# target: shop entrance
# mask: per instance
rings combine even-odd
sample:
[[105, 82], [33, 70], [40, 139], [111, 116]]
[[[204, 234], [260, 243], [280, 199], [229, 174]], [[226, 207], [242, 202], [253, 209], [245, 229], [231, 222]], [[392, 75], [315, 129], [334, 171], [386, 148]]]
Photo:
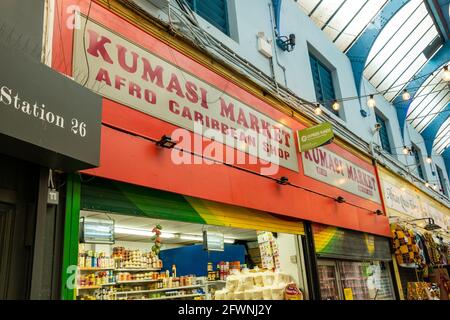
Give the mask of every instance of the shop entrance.
[[[302, 289], [299, 297], [303, 296], [301, 278], [299, 253], [296, 244], [299, 240], [297, 235], [257, 230], [199, 224], [143, 217], [95, 212], [82, 211], [80, 215], [81, 223], [76, 286], [76, 299], [85, 300], [155, 300], [178, 299], [213, 300], [285, 300], [288, 286]], [[102, 232], [114, 228], [114, 243], [100, 244], [109, 237]]]
[[[66, 261], [63, 272], [70, 275], [64, 280], [63, 294], [66, 299], [233, 299], [239, 300], [257, 299], [307, 298], [308, 294], [301, 238], [304, 234], [302, 221], [266, 212], [148, 188], [93, 177], [87, 178], [83, 177], [78, 186], [74, 183], [71, 210], [66, 218], [66, 230], [77, 232], [65, 234]], [[109, 230], [109, 235], [102, 234], [101, 230]], [[76, 266], [76, 277], [72, 277], [73, 271]]]

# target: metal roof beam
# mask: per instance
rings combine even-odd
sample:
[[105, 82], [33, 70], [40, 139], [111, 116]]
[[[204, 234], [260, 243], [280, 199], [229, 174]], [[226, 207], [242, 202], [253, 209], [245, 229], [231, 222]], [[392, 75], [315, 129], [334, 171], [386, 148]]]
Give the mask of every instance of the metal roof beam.
[[427, 7], [430, 12], [434, 22], [441, 35], [447, 42], [449, 39], [449, 27], [443, 15], [442, 10], [437, 0], [426, 0], [425, 3]]
[[450, 181], [450, 148], [447, 148], [442, 154], [443, 159], [445, 164], [447, 173], [447, 174]]
[[426, 149], [427, 151], [427, 155], [430, 156], [432, 155], [432, 151], [435, 139], [439, 130], [444, 123], [448, 118], [450, 114], [450, 104], [446, 104], [448, 105], [442, 110], [440, 112], [432, 121], [421, 134], [425, 142]]
[[411, 81], [406, 88], [410, 94], [412, 98], [408, 101], [403, 101], [401, 94], [394, 99], [393, 104], [396, 108], [399, 124], [401, 130], [402, 137], [404, 137], [405, 128], [406, 120], [409, 108], [413, 100], [413, 98], [421, 87], [431, 74], [440, 68], [449, 61], [450, 53], [450, 43], [446, 42], [438, 51], [425, 65], [420, 72], [415, 75], [414, 80]]
[[369, 53], [377, 38], [383, 29], [401, 8], [411, 0], [390, 0], [374, 18], [357, 40], [347, 52], [347, 53], [352, 65], [355, 83], [358, 94], [360, 96], [361, 84], [364, 70]]

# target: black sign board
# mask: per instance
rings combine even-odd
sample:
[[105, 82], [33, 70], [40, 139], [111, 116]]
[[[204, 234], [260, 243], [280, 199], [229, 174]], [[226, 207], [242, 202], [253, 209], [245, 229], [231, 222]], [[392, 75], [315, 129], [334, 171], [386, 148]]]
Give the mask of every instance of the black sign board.
[[40, 164], [47, 167], [68, 171], [75, 171], [99, 166], [100, 148], [101, 116], [102, 98], [67, 77], [58, 73], [45, 65], [34, 60], [16, 49], [0, 46], [0, 152]]

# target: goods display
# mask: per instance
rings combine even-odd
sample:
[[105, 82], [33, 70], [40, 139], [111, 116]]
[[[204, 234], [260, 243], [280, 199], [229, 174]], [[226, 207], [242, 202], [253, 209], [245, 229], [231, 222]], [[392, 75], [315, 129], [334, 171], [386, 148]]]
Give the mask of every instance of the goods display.
[[[247, 229], [240, 231], [230, 227], [226, 235], [233, 241], [224, 244], [222, 250], [205, 250], [200, 234], [206, 229], [205, 225], [173, 221], [163, 222], [169, 231], [162, 232], [161, 220], [144, 217], [129, 218], [108, 213], [108, 220], [121, 219], [114, 236], [114, 244], [79, 242], [78, 267], [73, 292], [77, 300], [167, 300], [171, 299], [206, 300], [218, 299], [247, 300], [299, 300], [304, 298], [291, 276], [281, 272], [281, 265], [292, 268], [292, 255], [281, 258], [276, 239], [282, 235]], [[296, 237], [287, 237], [283, 234], [284, 243], [289, 240], [295, 246]], [[271, 268], [259, 268], [263, 264]], [[100, 212], [94, 215], [99, 219]], [[93, 213], [83, 213], [88, 216]]]
[[393, 245], [397, 262], [400, 266], [409, 267], [415, 267], [423, 265], [425, 261], [417, 242], [416, 234], [411, 230], [399, 225], [394, 225], [392, 230], [393, 238]]
[[272, 232], [258, 232], [257, 235], [261, 258], [263, 268], [271, 270], [277, 269], [278, 271], [280, 268], [280, 259], [279, 254], [278, 245], [274, 237]]
[[440, 290], [438, 286], [434, 283], [422, 282], [409, 282], [407, 289], [407, 300], [440, 300]]
[[154, 252], [143, 253], [139, 250], [127, 250], [122, 247], [113, 247], [112, 259], [114, 259], [115, 264], [115, 268], [122, 269], [134, 269], [138, 268], [143, 269], [162, 269], [162, 262]]
[[210, 261], [208, 264], [208, 273], [207, 280], [210, 281], [226, 281], [229, 275], [235, 271], [240, 271], [242, 266], [243, 267], [247, 267], [245, 265], [241, 265], [240, 261], [234, 261], [230, 262], [226, 261], [222, 261], [217, 264], [216, 269], [215, 271], [213, 265]]
[[114, 268], [114, 261], [115, 260], [110, 257], [106, 256], [104, 252], [95, 252], [91, 250], [87, 250], [89, 251], [80, 251], [78, 259], [78, 266], [81, 268], [87, 268], [85, 269], [94, 268]]
[[409, 228], [395, 224], [391, 226], [393, 235], [393, 247], [395, 251], [396, 259], [400, 267], [416, 268], [417, 282], [407, 282], [407, 296], [408, 300], [437, 300], [441, 299], [446, 300], [449, 298], [450, 290], [450, 282], [448, 279], [448, 275], [444, 269], [448, 264], [448, 253], [449, 247], [442, 237], [429, 232], [422, 232], [415, 229], [417, 228]]
[[[299, 291], [296, 286], [292, 281], [291, 276], [287, 274], [278, 271], [276, 272], [260, 269], [254, 269], [252, 270], [244, 269], [240, 272], [236, 271], [227, 278], [226, 286], [223, 290], [216, 290], [214, 300], [283, 300], [295, 296], [300, 299], [304, 296]], [[287, 296], [285, 295], [287, 287], [289, 287]]]

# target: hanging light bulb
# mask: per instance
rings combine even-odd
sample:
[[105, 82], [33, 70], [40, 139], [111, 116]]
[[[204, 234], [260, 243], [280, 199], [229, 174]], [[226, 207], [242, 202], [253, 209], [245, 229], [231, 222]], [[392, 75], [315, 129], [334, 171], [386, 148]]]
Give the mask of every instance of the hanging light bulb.
[[427, 188], [431, 186], [430, 185], [428, 181], [424, 183], [426, 184], [425, 185]]
[[408, 155], [410, 153], [410, 149], [408, 147], [404, 146], [403, 145], [403, 150], [402, 151], [404, 155]]
[[376, 102], [374, 98], [374, 95], [370, 95], [368, 100], [367, 103], [367, 104], [369, 108], [373, 108], [376, 107]]
[[405, 102], [406, 101], [410, 100], [411, 97], [409, 91], [408, 93], [407, 89], [404, 89], [402, 94], [402, 98]]
[[434, 191], [435, 190], [437, 190], [437, 185], [435, 183], [433, 186]]
[[450, 80], [450, 71], [448, 67], [449, 66], [444, 66], [443, 69], [442, 79], [445, 81], [449, 82]]
[[322, 113], [322, 109], [321, 109], [319, 104], [317, 104], [315, 109], [314, 112], [316, 115], [321, 115]]
[[432, 163], [432, 158], [431, 157], [427, 157], [426, 160], [427, 163], [430, 164]]
[[340, 105], [338, 101], [337, 100], [333, 100], [335, 101], [332, 103], [332, 106], [333, 110], [338, 111], [340, 109]]

